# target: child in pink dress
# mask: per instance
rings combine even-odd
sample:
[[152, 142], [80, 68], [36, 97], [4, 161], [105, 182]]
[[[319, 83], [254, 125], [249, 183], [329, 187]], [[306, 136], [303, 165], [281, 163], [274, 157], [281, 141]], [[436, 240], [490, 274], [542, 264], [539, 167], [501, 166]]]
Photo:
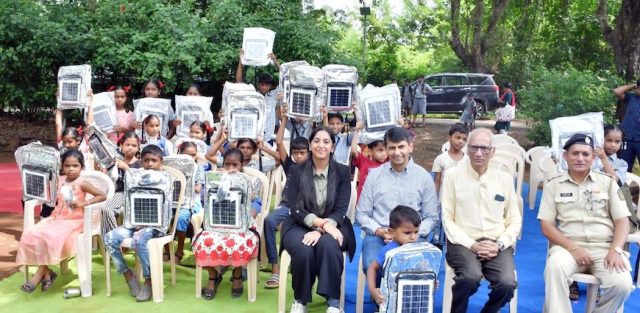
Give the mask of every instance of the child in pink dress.
[[[42, 291], [46, 291], [51, 287], [57, 276], [47, 265], [56, 264], [75, 254], [76, 249], [75, 245], [77, 236], [83, 228], [84, 207], [105, 200], [105, 194], [94, 186], [80, 177], [80, 173], [84, 166], [84, 159], [82, 153], [74, 149], [66, 151], [61, 157], [63, 176], [60, 177], [57, 195], [57, 204], [50, 217], [43, 219], [33, 227], [24, 231], [21, 237], [16, 259], [16, 263], [20, 265], [39, 265], [38, 269], [29, 282], [22, 284], [21, 289], [26, 292], [33, 292], [40, 282]], [[86, 193], [93, 195], [93, 199], [85, 200]]]
[[116, 143], [117, 143], [119, 137], [130, 131], [135, 130], [136, 123], [134, 115], [132, 111], [127, 111], [125, 105], [127, 99], [127, 95], [130, 89], [130, 86], [113, 86], [108, 90], [114, 92], [114, 96], [115, 100], [117, 125], [115, 127], [115, 131], [107, 134], [109, 139]]

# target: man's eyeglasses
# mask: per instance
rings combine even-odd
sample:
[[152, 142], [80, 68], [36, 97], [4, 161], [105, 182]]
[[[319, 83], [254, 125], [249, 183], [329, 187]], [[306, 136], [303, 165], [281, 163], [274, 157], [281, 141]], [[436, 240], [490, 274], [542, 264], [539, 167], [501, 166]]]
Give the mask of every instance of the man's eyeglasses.
[[484, 146], [468, 145], [467, 148], [468, 152], [473, 153], [475, 153], [479, 151], [483, 154], [488, 154], [492, 151], [493, 147], [488, 146]]

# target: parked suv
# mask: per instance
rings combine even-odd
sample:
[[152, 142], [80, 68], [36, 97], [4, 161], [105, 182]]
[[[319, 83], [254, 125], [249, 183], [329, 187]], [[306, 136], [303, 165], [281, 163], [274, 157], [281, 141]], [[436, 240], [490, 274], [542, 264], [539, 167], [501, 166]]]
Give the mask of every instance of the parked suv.
[[425, 76], [425, 81], [434, 91], [427, 95], [427, 113], [462, 113], [463, 109], [463, 100], [468, 93], [476, 93], [477, 117], [484, 115], [487, 111], [491, 111], [497, 108], [499, 96], [499, 88], [490, 74], [470, 73], [439, 73]]

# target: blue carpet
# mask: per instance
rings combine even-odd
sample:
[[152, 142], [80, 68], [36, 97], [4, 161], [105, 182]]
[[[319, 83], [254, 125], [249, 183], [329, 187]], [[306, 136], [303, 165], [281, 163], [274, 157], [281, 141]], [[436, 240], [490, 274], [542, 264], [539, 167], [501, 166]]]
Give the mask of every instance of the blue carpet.
[[[525, 203], [523, 223], [523, 230], [522, 239], [518, 241], [516, 254], [515, 258], [518, 284], [518, 311], [522, 313], [535, 312], [541, 312], [544, 301], [544, 284], [543, 273], [546, 260], [547, 240], [541, 233], [536, 216], [542, 191], [538, 192], [535, 206], [536, 210], [530, 210], [529, 205]], [[355, 306], [358, 263], [360, 256], [361, 243], [359, 235], [361, 231], [356, 225], [355, 232], [358, 238], [357, 254], [352, 262], [347, 265], [345, 312], [355, 312]], [[470, 300], [468, 312], [479, 312], [487, 299], [489, 291], [487, 282], [484, 280], [479, 290]], [[630, 296], [625, 305], [625, 312], [640, 312], [640, 291], [635, 290]], [[439, 274], [440, 283], [441, 287], [436, 291], [434, 312], [441, 312], [444, 280], [444, 272], [443, 267]], [[573, 312], [583, 312], [586, 299], [586, 285], [580, 285], [581, 296], [579, 300], [573, 303]], [[371, 301], [368, 291], [365, 287], [365, 313], [375, 312], [375, 306]], [[638, 245], [631, 244], [631, 265], [635, 264], [638, 253]], [[524, 183], [523, 194], [523, 199], [527, 199], [528, 185]], [[508, 313], [508, 306], [504, 306], [503, 311]]]

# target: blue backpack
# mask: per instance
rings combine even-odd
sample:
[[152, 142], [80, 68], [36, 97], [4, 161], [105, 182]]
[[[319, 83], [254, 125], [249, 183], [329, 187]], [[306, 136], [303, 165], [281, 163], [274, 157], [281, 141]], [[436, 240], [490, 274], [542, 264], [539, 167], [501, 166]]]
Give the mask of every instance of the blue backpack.
[[383, 268], [383, 275], [381, 285], [381, 292], [386, 300], [380, 307], [380, 313], [433, 313], [433, 299], [436, 279], [436, 275], [439, 271], [442, 256], [442, 252], [436, 247], [426, 242], [416, 242], [403, 245], [386, 253]]

